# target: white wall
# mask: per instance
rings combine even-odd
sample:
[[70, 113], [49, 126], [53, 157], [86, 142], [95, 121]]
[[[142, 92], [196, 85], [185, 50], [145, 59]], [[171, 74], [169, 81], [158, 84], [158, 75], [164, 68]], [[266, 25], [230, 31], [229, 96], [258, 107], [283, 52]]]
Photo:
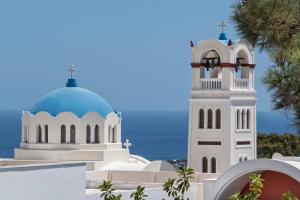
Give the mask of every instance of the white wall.
[[68, 112], [62, 112], [56, 116], [52, 116], [46, 112], [38, 112], [37, 114], [33, 115], [27, 111], [24, 111], [22, 118], [22, 142], [24, 142], [25, 134], [25, 127], [29, 127], [29, 135], [28, 142], [33, 144], [37, 142], [37, 126], [41, 124], [42, 132], [42, 140], [44, 143], [44, 135], [45, 133], [44, 126], [48, 124], [48, 144], [61, 144], [61, 125], [66, 125], [66, 142], [69, 143], [70, 141], [70, 126], [75, 124], [76, 130], [76, 144], [86, 144], [86, 126], [90, 124], [91, 130], [91, 138], [93, 144], [94, 138], [94, 132], [95, 124], [99, 126], [100, 144], [109, 143], [108, 138], [108, 126], [116, 127], [116, 142], [121, 144], [121, 121], [119, 117], [116, 113], [112, 112], [110, 113], [104, 118], [97, 113], [93, 112], [89, 112], [80, 118], [72, 113]]
[[70, 164], [53, 164], [31, 165], [24, 166], [4, 167], [0, 167], [0, 199], [3, 200], [74, 200], [85, 200], [85, 164], [79, 163], [72, 163]]

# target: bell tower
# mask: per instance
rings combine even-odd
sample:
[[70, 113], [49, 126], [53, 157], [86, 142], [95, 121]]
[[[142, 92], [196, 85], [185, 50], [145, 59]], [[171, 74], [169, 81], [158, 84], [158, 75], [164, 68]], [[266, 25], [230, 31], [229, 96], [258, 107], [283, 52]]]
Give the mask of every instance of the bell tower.
[[222, 31], [218, 39], [204, 40], [194, 45], [191, 41], [192, 57], [192, 88], [189, 103], [189, 131], [188, 154], [188, 166], [194, 168], [196, 171], [206, 173], [219, 173], [224, 171], [229, 167], [240, 162], [243, 162], [249, 159], [256, 159], [256, 101], [254, 85], [254, 56], [253, 49], [247, 41], [243, 40], [228, 40], [223, 30], [226, 23], [222, 22]]

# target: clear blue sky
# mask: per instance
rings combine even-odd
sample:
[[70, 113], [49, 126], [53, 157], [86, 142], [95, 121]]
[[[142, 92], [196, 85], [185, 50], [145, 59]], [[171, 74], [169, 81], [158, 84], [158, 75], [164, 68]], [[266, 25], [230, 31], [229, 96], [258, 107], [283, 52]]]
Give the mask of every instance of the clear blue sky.
[[[68, 76], [67, 69], [70, 64], [76, 64], [78, 71], [76, 76], [81, 86], [95, 91], [108, 101], [114, 108], [122, 110], [188, 110], [188, 100], [191, 84], [191, 53], [189, 45], [189, 39], [194, 41], [218, 37], [220, 30], [218, 25], [223, 18], [230, 24], [226, 30], [227, 36], [233, 39], [237, 38], [233, 25], [229, 20], [233, 1], [225, 0], [196, 0], [192, 1], [158, 0], [57, 0], [46, 1], [36, 0], [18, 0], [0, 1], [0, 89], [1, 93], [0, 104], [0, 109], [28, 109], [43, 95], [53, 89], [63, 86]], [[266, 56], [256, 51], [256, 85], [258, 101], [257, 105], [259, 111], [271, 109], [270, 98], [261, 81], [262, 76], [270, 63]]]

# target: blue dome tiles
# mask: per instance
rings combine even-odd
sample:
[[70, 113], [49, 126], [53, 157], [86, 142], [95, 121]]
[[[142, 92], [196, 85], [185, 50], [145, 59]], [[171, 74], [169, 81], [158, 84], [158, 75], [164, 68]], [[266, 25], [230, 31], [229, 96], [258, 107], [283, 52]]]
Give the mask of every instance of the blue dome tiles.
[[59, 113], [66, 112], [70, 112], [74, 114], [79, 117], [81, 117], [89, 112], [95, 112], [99, 113], [102, 117], [106, 117], [109, 113], [113, 112], [113, 108], [105, 100], [95, 93], [89, 90], [82, 88], [78, 87], [73, 82], [73, 85], [68, 87], [57, 89], [49, 93], [42, 98], [39, 102], [34, 105], [30, 111], [31, 113], [35, 114], [43, 111], [48, 113], [53, 116], [57, 116]]

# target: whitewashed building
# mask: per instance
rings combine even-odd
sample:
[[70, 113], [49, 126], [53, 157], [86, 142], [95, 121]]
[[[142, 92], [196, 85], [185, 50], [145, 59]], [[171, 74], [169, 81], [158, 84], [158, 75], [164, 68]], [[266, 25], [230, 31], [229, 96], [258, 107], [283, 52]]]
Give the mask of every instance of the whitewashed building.
[[233, 41], [227, 39], [223, 31], [218, 39], [213, 39], [201, 41], [195, 45], [191, 42], [192, 54], [192, 87], [190, 99], [189, 118], [188, 164], [191, 167], [200, 172], [207, 173], [221, 173], [234, 164], [248, 160], [256, 159], [256, 101], [254, 85], [254, 56], [253, 49], [247, 41], [241, 40]]
[[15, 149], [15, 160], [40, 160], [63, 161], [86, 161], [88, 170], [97, 170], [114, 168], [123, 169], [132, 169], [139, 170], [150, 162], [138, 156], [130, 155], [129, 150], [130, 144], [128, 140], [125, 145], [128, 148], [124, 148], [121, 139], [121, 121], [122, 123], [121, 113], [114, 110], [110, 104], [97, 94], [89, 90], [79, 87], [76, 80], [72, 76], [75, 67], [70, 68], [71, 75], [67, 82], [65, 87], [54, 90], [43, 97], [29, 110], [22, 113], [22, 140], [19, 148]]

